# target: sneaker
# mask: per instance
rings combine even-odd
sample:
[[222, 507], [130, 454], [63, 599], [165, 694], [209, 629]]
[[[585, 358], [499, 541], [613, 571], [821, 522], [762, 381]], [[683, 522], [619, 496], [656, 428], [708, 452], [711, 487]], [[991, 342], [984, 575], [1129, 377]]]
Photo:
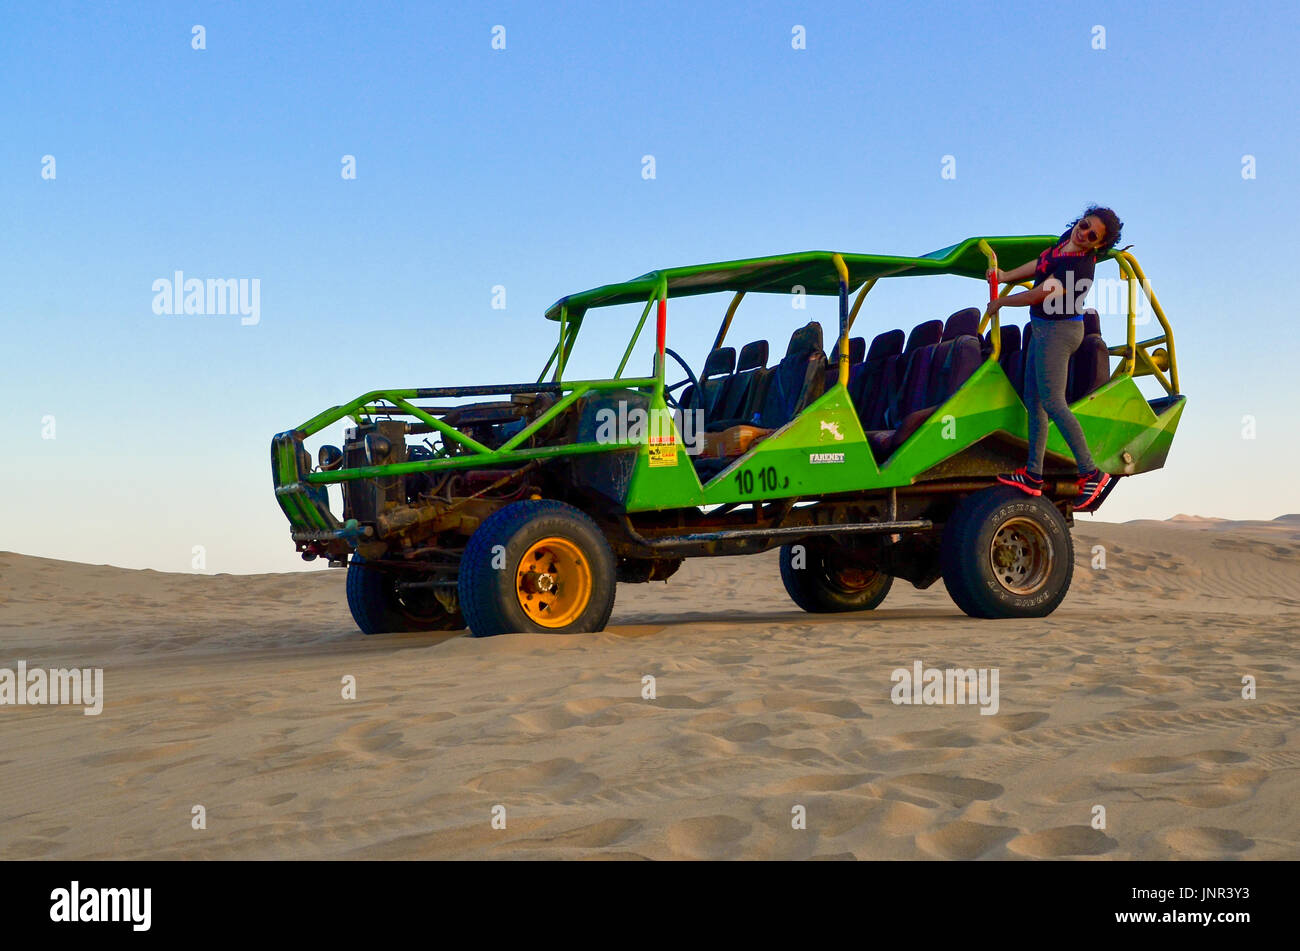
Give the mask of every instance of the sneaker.
[[1077, 482], [1079, 493], [1073, 505], [1074, 511], [1088, 511], [1096, 504], [1103, 490], [1111, 480], [1111, 476], [1095, 468], [1092, 473], [1080, 477]]
[[1029, 474], [1025, 466], [1008, 475], [998, 475], [997, 479], [1000, 483], [1013, 486], [1032, 496], [1042, 496], [1043, 479]]

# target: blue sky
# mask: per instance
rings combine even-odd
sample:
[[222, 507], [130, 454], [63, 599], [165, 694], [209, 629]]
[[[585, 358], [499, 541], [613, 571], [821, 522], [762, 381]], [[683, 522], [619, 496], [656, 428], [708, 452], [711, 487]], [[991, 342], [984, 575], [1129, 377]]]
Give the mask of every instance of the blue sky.
[[[1175, 328], [1187, 409], [1166, 470], [1126, 482], [1103, 510], [1107, 521], [1194, 513], [1259, 519], [1299, 510], [1294, 262], [1300, 250], [1297, 107], [1300, 16], [1292, 4], [581, 4], [401, 5], [318, 3], [48, 4], [0, 11], [0, 309], [4, 338], [1, 480], [7, 504], [0, 549], [134, 567], [187, 571], [200, 544], [211, 572], [301, 568], [269, 489], [269, 436], [372, 387], [501, 382], [536, 378], [556, 330], [539, 315], [559, 295], [660, 267], [807, 249], [924, 253], [976, 234], [1059, 232], [1090, 201], [1113, 205]], [[261, 319], [156, 316], [151, 283], [180, 270], [190, 277], [259, 279]], [[896, 282], [872, 292], [858, 325], [868, 335], [980, 302], [975, 282]], [[634, 314], [591, 317], [574, 359], [581, 376], [612, 373]], [[670, 309], [669, 344], [700, 364], [726, 301], [709, 298]], [[778, 349], [804, 315], [779, 297], [745, 304], [734, 330], [738, 342], [766, 335]], [[356, 180], [341, 178], [342, 156], [356, 156]], [[506, 287], [506, 310], [491, 308], [493, 286]], [[1255, 156], [1257, 178], [1242, 179], [1242, 156]], [[193, 25], [205, 27], [206, 50], [191, 48]], [[794, 26], [806, 28], [806, 50], [791, 49]], [[656, 178], [642, 179], [642, 156], [654, 155]], [[492, 49], [493, 26], [505, 26], [506, 49]], [[1106, 28], [1106, 50], [1092, 49], [1094, 26]], [[1255, 416], [1256, 439], [1242, 439], [1244, 416]], [[956, 178], [941, 177], [943, 156], [955, 157]], [[56, 178], [42, 178], [43, 156], [54, 156]]]

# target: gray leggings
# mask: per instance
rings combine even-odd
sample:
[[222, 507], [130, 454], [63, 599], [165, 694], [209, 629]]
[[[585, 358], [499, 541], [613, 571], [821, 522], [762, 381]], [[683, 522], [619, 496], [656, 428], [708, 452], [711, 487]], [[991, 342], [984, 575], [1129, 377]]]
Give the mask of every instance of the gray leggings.
[[1033, 320], [1033, 329], [1025, 365], [1025, 401], [1028, 412], [1028, 432], [1029, 452], [1027, 470], [1041, 476], [1048, 432], [1049, 420], [1055, 422], [1076, 460], [1081, 475], [1091, 473], [1095, 466], [1080, 425], [1065, 399], [1069, 358], [1083, 341], [1084, 329], [1083, 320]]

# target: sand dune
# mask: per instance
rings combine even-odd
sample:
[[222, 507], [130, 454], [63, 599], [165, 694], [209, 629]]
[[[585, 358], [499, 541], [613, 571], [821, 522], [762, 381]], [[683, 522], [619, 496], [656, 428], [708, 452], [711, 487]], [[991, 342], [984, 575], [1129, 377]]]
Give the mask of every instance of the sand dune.
[[[102, 715], [90, 718], [74, 707], [0, 707], [0, 858], [561, 857], [690, 858], [1300, 858], [1300, 516], [1268, 523], [1201, 519], [1076, 525], [1077, 570], [1072, 593], [1056, 615], [1041, 621], [979, 622], [961, 616], [940, 584], [922, 593], [901, 582], [879, 610], [863, 615], [809, 616], [795, 609], [780, 586], [775, 555], [691, 561], [667, 584], [622, 586], [610, 631], [586, 636], [360, 636], [347, 616], [341, 572], [251, 576], [174, 575], [0, 554], [0, 665], [103, 667], [106, 699]], [[998, 667], [1000, 710], [983, 717], [977, 707], [894, 705], [890, 672], [919, 660], [932, 667]], [[341, 678], [356, 677], [358, 699], [341, 698]], [[195, 803], [206, 807], [207, 829], [190, 828]], [[643, 675], [657, 680], [657, 699], [641, 699]], [[1257, 699], [1240, 697], [1245, 674], [1257, 680]], [[1097, 804], [1107, 811], [1104, 830], [1090, 825]], [[806, 809], [806, 829], [791, 828], [796, 806]], [[505, 806], [506, 828], [491, 825], [496, 805]]]

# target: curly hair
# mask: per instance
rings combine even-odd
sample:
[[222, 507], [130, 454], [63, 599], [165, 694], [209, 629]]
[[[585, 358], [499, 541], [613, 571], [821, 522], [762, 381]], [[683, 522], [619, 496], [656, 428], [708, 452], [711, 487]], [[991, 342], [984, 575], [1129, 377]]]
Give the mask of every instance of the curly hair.
[[1091, 205], [1077, 218], [1073, 220], [1062, 234], [1060, 240], [1066, 240], [1075, 227], [1083, 218], [1091, 216], [1099, 218], [1105, 227], [1106, 233], [1102, 242], [1094, 251], [1095, 255], [1100, 256], [1110, 251], [1120, 241], [1123, 223], [1112, 209], [1103, 206]]

